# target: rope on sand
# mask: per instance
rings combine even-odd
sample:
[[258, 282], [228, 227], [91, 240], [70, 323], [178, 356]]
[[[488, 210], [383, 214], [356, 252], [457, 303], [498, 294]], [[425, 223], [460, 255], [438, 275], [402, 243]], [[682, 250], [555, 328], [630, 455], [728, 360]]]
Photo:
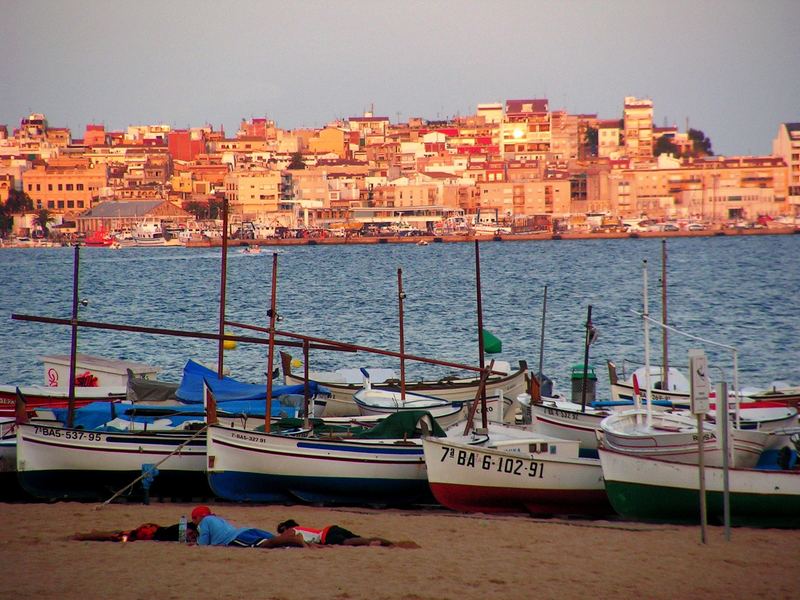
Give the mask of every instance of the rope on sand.
[[[187, 444], [195, 439], [201, 434], [206, 432], [208, 425], [206, 425], [193, 435], [175, 448], [173, 451], [152, 466], [151, 471], [155, 469], [184, 448]], [[131, 488], [137, 483], [148, 476], [149, 472], [145, 472], [130, 483], [115, 493], [107, 500], [101, 504], [94, 507], [98, 510], [102, 507], [110, 503], [124, 492]]]

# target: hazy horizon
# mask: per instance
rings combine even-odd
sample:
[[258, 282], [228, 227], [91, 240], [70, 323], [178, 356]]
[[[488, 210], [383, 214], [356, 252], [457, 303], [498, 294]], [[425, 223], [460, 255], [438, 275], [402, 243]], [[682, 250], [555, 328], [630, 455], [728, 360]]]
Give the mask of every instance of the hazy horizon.
[[14, 129], [29, 112], [45, 113], [51, 126], [70, 128], [74, 137], [81, 138], [87, 123], [101, 123], [113, 131], [136, 125], [165, 123], [175, 127], [222, 126], [231, 137], [242, 119], [265, 116], [284, 129], [320, 127], [333, 120], [361, 115], [374, 106], [375, 114], [404, 122], [411, 116], [434, 119], [473, 114], [478, 104], [524, 98], [548, 98], [552, 110], [594, 114], [603, 119], [621, 118], [624, 96], [648, 97], [654, 101], [654, 124], [701, 129], [712, 141], [715, 154], [768, 154], [781, 122], [800, 121], [800, 79], [797, 75], [800, 47], [800, 2], [786, 0], [674, 1], [593, 0], [480, 2], [476, 0], [291, 2], [237, 0], [226, 2], [175, 0], [168, 2], [1, 0], [4, 18], [0, 24], [0, 122]]

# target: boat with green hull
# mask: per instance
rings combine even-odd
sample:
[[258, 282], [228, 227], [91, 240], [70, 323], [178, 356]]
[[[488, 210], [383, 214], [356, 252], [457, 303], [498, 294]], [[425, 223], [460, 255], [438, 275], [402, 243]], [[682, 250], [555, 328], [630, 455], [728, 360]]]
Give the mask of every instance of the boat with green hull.
[[[699, 523], [700, 515], [698, 465], [676, 463], [642, 456], [634, 456], [600, 447], [599, 452], [607, 494], [612, 506], [624, 519], [677, 523]], [[744, 469], [734, 468], [729, 469], [730, 524], [737, 526], [800, 528], [800, 470], [796, 469], [796, 452], [786, 453], [792, 459], [784, 462], [782, 469], [777, 460], [767, 468]], [[723, 469], [719, 467], [704, 467], [708, 523], [723, 524]]]

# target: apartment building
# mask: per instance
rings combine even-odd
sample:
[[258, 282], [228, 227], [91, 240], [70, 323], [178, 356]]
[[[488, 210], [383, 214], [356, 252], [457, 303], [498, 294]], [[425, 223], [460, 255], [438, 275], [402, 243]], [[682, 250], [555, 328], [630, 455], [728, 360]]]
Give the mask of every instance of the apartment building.
[[800, 122], [782, 123], [779, 127], [778, 133], [773, 142], [773, 155], [782, 158], [787, 166], [788, 173], [787, 202], [792, 215], [796, 216], [800, 215]]
[[551, 150], [551, 115], [548, 101], [544, 99], [524, 99], [520, 100], [507, 100], [504, 118], [499, 125], [499, 143], [502, 156], [507, 159], [546, 160]]
[[101, 190], [107, 187], [108, 181], [107, 169], [102, 166], [93, 167], [86, 160], [82, 165], [62, 166], [38, 165], [22, 174], [23, 190], [33, 199], [35, 209], [45, 208], [59, 214], [78, 212], [91, 208], [95, 199], [99, 196]]
[[229, 203], [231, 214], [236, 216], [243, 221], [253, 221], [265, 219], [267, 215], [278, 211], [281, 198], [281, 175], [279, 171], [263, 170], [256, 171], [237, 171], [229, 173], [225, 176], [223, 181], [225, 198]]
[[715, 157], [680, 161], [662, 155], [655, 166], [643, 167], [630, 162], [626, 168], [613, 169], [609, 174], [609, 200], [606, 209], [622, 218], [636, 218], [644, 214], [652, 218], [694, 219], [714, 223], [719, 223], [741, 219], [753, 219], [766, 215], [773, 217], [787, 213], [788, 167], [782, 159], [777, 157]]
[[635, 159], [649, 159], [653, 157], [653, 102], [648, 99], [640, 99], [630, 96], [624, 99], [623, 118], [624, 150], [625, 156]]

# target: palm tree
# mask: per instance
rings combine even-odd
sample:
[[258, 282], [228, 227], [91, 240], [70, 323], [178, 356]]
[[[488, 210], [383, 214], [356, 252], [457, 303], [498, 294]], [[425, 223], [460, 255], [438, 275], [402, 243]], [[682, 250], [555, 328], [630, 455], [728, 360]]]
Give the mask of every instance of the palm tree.
[[37, 226], [43, 230], [45, 239], [49, 236], [48, 224], [54, 221], [54, 219], [49, 210], [42, 208], [37, 211], [33, 223], [36, 227]]

